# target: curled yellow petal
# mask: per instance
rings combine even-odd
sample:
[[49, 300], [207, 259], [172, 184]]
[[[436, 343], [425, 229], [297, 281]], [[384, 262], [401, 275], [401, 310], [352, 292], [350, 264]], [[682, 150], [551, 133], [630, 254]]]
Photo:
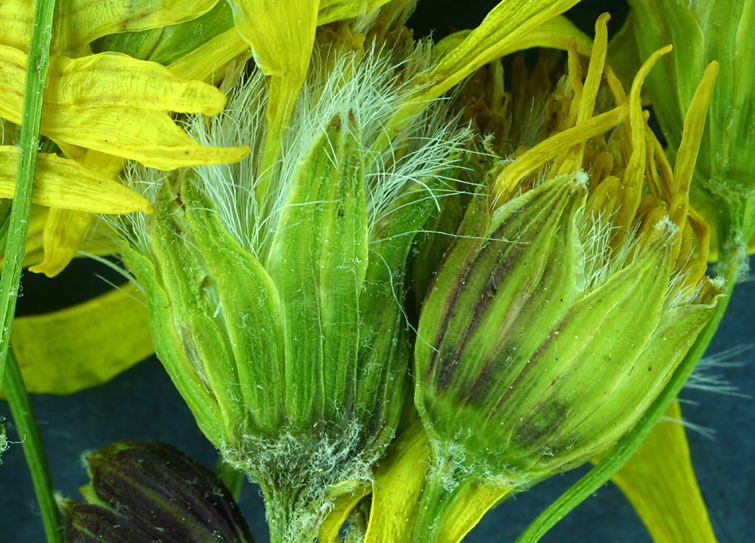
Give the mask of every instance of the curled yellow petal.
[[[517, 43], [538, 27], [576, 4], [579, 0], [504, 0], [491, 10], [481, 24], [467, 35], [458, 45], [447, 51], [429, 75], [430, 84], [425, 84], [392, 117], [383, 133], [373, 145], [375, 151], [385, 149], [393, 136], [431, 101], [439, 96], [479, 68], [505, 54], [518, 50]], [[562, 22], [555, 22], [555, 26], [567, 26]], [[526, 40], [521, 43], [526, 46]]]
[[[51, 51], [69, 53], [78, 50], [100, 37], [117, 32], [131, 32], [177, 24], [200, 16], [214, 7], [218, 0], [153, 0], [149, 2], [135, 2], [131, 0], [108, 0], [107, 2], [86, 0], [57, 0]], [[0, 44], [13, 46], [27, 53], [34, 3], [28, 0], [3, 0], [0, 4]]]
[[29, 268], [32, 273], [43, 273], [49, 277], [53, 277], [60, 273], [78, 252], [79, 246], [93, 218], [92, 213], [74, 210], [51, 208], [44, 228], [43, 239], [44, 258], [42, 262]]
[[631, 132], [632, 151], [625, 170], [620, 196], [620, 205], [617, 209], [614, 223], [617, 227], [614, 231], [612, 241], [614, 249], [620, 247], [628, 233], [640, 203], [645, 173], [646, 149], [646, 129], [647, 123], [642, 109], [640, 93], [645, 79], [659, 58], [672, 50], [672, 46], [668, 45], [655, 52], [645, 61], [634, 79], [628, 100]]
[[103, 383], [154, 353], [148, 323], [146, 307], [135, 299], [141, 296], [132, 285], [126, 285], [120, 290], [114, 290], [77, 306], [41, 316], [21, 317], [15, 320], [11, 339], [27, 390], [34, 393], [68, 394]]
[[365, 535], [364, 543], [376, 543], [410, 541], [425, 480], [425, 473], [429, 464], [428, 443], [426, 434], [418, 417], [405, 429], [389, 447], [384, 458], [378, 466], [375, 473], [371, 507], [367, 531]]
[[[436, 83], [422, 93], [421, 98], [426, 99], [437, 96], [449, 89], [478, 68], [504, 54], [513, 52], [515, 44], [539, 26], [573, 6], [578, 0], [504, 0], [491, 10], [481, 24], [468, 35], [464, 41], [445, 56], [431, 73], [438, 79]], [[562, 22], [552, 23], [552, 27], [565, 26]]]
[[[186, 166], [236, 162], [249, 153], [249, 147], [223, 148], [200, 146], [175, 124], [167, 112], [176, 111], [216, 114], [225, 104], [225, 97], [217, 88], [195, 81], [182, 81], [158, 64], [136, 60], [124, 55], [104, 54], [77, 59], [55, 58], [48, 81], [42, 118], [41, 132], [53, 140], [135, 160], [149, 167], [165, 170]], [[0, 116], [20, 125], [26, 54], [10, 47], [0, 46], [0, 93], [6, 98], [0, 102]]]
[[688, 195], [698, 153], [707, 117], [708, 107], [719, 70], [719, 62], [713, 61], [707, 67], [690, 103], [685, 119], [681, 142], [677, 151], [673, 177], [675, 185], [670, 207], [670, 219], [680, 228], [686, 219], [689, 204]]
[[502, 195], [506, 194], [524, 177], [579, 142], [586, 140], [606, 132], [620, 123], [628, 116], [629, 111], [627, 105], [622, 105], [607, 112], [592, 118], [582, 124], [559, 133], [556, 137], [550, 138], [538, 144], [512, 163], [505, 167], [496, 178], [493, 192], [497, 201], [503, 202]]
[[3, 0], [0, 4], [0, 45], [6, 45], [27, 51], [28, 47], [33, 14], [33, 3], [28, 0]]
[[645, 439], [640, 447], [627, 463], [612, 477], [612, 481], [622, 490], [646, 526], [655, 543], [714, 543], [716, 539], [710, 524], [706, 508], [698, 486], [691, 463], [689, 449], [682, 424], [677, 422], [681, 417], [680, 404], [676, 401], [669, 406], [665, 416], [676, 420], [659, 422]]
[[339, 541], [338, 534], [351, 512], [361, 499], [370, 493], [371, 489], [369, 486], [360, 485], [352, 491], [341, 495], [336, 498], [331, 509], [326, 518], [320, 526], [317, 539], [318, 543], [335, 543]]
[[518, 51], [539, 47], [567, 50], [571, 39], [575, 39], [578, 53], [585, 56], [590, 56], [593, 43], [592, 39], [580, 30], [566, 17], [562, 15], [558, 15], [536, 27], [501, 52], [498, 56], [505, 56]]
[[[576, 122], [577, 126], [593, 116], [596, 101], [602, 77], [607, 50], [607, 23], [611, 16], [604, 12], [598, 19], [595, 26], [596, 36], [591, 53], [587, 75], [583, 87], [580, 76], [578, 84], [582, 89], [577, 103], [577, 85], [571, 85], [575, 92], [575, 100], [572, 104], [578, 104]], [[558, 175], [562, 175], [575, 171], [582, 166], [585, 144], [584, 140], [573, 147], [566, 156], [559, 168]], [[573, 51], [579, 49], [576, 40], [569, 56], [571, 62], [574, 56]], [[570, 67], [569, 73], [570, 79], [574, 72]]]
[[322, 25], [337, 21], [355, 17], [360, 14], [369, 12], [389, 2], [391, 0], [320, 0], [317, 25]]
[[169, 111], [183, 113], [200, 113], [213, 116], [223, 110], [226, 100], [225, 95], [216, 88], [200, 81], [180, 79], [158, 63], [139, 60], [120, 53], [108, 52], [74, 59], [59, 55], [52, 57], [48, 76], [50, 83], [45, 93], [45, 103], [85, 107], [118, 106], [144, 109], [154, 111]]
[[[567, 50], [571, 39], [575, 39], [578, 53], [585, 56], [590, 56], [593, 41], [571, 22], [567, 17], [560, 15], [545, 22], [532, 30], [518, 40], [499, 52], [498, 57], [502, 57], [516, 52], [539, 47]], [[451, 34], [438, 42], [435, 48], [437, 54], [442, 57], [463, 43], [472, 32], [472, 30], [463, 30]]]
[[[139, 211], [150, 213], [152, 208], [144, 197], [115, 181], [96, 173], [75, 161], [48, 154], [39, 154], [32, 198], [34, 203], [52, 207], [85, 211], [94, 213], [117, 214], [129, 213]], [[15, 188], [19, 151], [15, 146], [0, 146], [0, 198], [13, 198]]]
[[[261, 171], [267, 172], [277, 158], [282, 131], [288, 120], [306, 74], [313, 48], [318, 18], [319, 0], [229, 0], [233, 9], [235, 26], [241, 36], [251, 47], [256, 64], [271, 80], [266, 115], [268, 129], [261, 161]], [[258, 202], [266, 191], [266, 178], [262, 179], [258, 188]]]
[[249, 51], [249, 46], [241, 37], [235, 28], [231, 29], [217, 36], [198, 48], [169, 65], [170, 72], [183, 79], [191, 79], [216, 84], [223, 79], [226, 67], [235, 59]]
[[[55, 52], [75, 51], [100, 37], [117, 32], [132, 32], [176, 24], [196, 18], [207, 12], [217, 4], [218, 0], [152, 0], [148, 2], [135, 2], [131, 0], [109, 0], [105, 2], [86, 0], [59, 0], [56, 5], [52, 49]], [[29, 12], [33, 3], [27, 2]]]

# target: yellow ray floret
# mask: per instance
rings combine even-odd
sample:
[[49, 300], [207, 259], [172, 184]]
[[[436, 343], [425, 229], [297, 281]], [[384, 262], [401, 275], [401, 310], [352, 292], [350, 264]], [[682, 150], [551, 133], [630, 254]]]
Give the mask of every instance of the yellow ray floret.
[[[385, 149], [392, 138], [403, 126], [429, 103], [484, 65], [503, 56], [532, 45], [532, 41], [526, 38], [530, 33], [576, 4], [578, 0], [504, 0], [491, 10], [482, 23], [475, 29], [467, 34], [461, 42], [452, 47], [447, 47], [440, 61], [432, 71], [418, 79], [417, 93], [400, 109], [396, 112], [387, 125], [382, 137], [377, 140], [373, 146], [373, 150]], [[562, 32], [568, 25], [562, 22], [550, 23], [552, 30]], [[542, 34], [533, 34], [539, 41], [544, 38]]]
[[[128, 0], [93, 1], [89, 0], [57, 0], [52, 45], [52, 52], [70, 53], [78, 50], [100, 37], [117, 32], [131, 32], [171, 25], [193, 19], [205, 13], [217, 4], [218, 0], [155, 0], [148, 2], [135, 2]], [[4, 0], [0, 5], [0, 43], [16, 47], [26, 52], [30, 35], [34, 3], [28, 0]]]
[[53, 277], [61, 272], [77, 253], [84, 236], [92, 221], [93, 215], [87, 212], [67, 209], [51, 208], [43, 232], [43, 244], [44, 256], [43, 261], [29, 268], [32, 273], [43, 273], [49, 277]]
[[[224, 148], [199, 146], [170, 119], [169, 111], [214, 114], [222, 110], [226, 97], [212, 86], [194, 81], [183, 81], [158, 64], [136, 60], [124, 55], [109, 53], [76, 59], [59, 56], [52, 58], [42, 117], [41, 132], [54, 140], [135, 160], [149, 167], [166, 170], [187, 166], [234, 162], [240, 160], [249, 153], [248, 147]], [[0, 45], [0, 93], [5, 97], [0, 103], [0, 116], [20, 125], [26, 62], [26, 54], [17, 49]]]
[[[32, 199], [34, 203], [61, 208], [109, 214], [121, 214], [139, 211], [150, 213], [152, 209], [145, 198], [117, 182], [94, 172], [75, 161], [59, 157], [53, 154], [38, 154], [36, 174]], [[11, 146], [0, 146], [0, 198], [13, 198], [15, 189], [19, 152], [18, 148]]]
[[703, 499], [694, 474], [678, 401], [673, 401], [664, 415], [673, 420], [663, 420], [656, 425], [627, 463], [612, 477], [612, 481], [623, 491], [646, 526], [655, 543], [673, 543], [681, 541], [692, 543], [715, 543], [716, 539], [711, 526]]
[[[710, 285], [704, 278], [712, 233], [704, 220], [689, 204], [690, 181], [705, 120], [705, 115], [718, 69], [715, 61], [707, 68], [687, 114], [684, 134], [673, 172], [662, 148], [647, 124], [650, 113], [642, 110], [640, 93], [643, 82], [658, 59], [671, 50], [670, 46], [659, 49], [646, 60], [635, 77], [628, 97], [610, 68], [605, 64], [608, 15], [599, 17], [596, 26], [596, 38], [584, 84], [575, 43], [569, 46], [569, 76], [552, 95], [548, 106], [557, 110], [547, 112], [541, 141], [533, 147], [514, 154], [515, 159], [502, 165], [494, 177], [493, 186], [494, 203], [497, 208], [512, 196], [528, 190], [543, 176], [550, 178], [582, 170], [587, 173], [588, 187], [586, 214], [594, 225], [602, 224], [605, 232], [610, 232], [609, 247], [614, 257], [626, 249], [628, 240], [634, 247], [643, 247], [657, 237], [657, 225], [665, 220], [673, 224], [678, 233], [674, 238], [671, 254], [675, 279], [670, 299], [681, 300], [693, 295], [703, 300]], [[595, 111], [602, 74], [616, 106], [603, 114]], [[617, 132], [611, 137], [608, 132], [615, 127]]]
[[[262, 157], [262, 171], [266, 172], [277, 158], [282, 130], [288, 121], [294, 104], [306, 75], [314, 43], [319, 4], [318, 0], [288, 0], [284, 2], [273, 0], [231, 0], [236, 28], [241, 36], [250, 46], [256, 63], [263, 73], [271, 78], [266, 115], [268, 130]], [[259, 202], [266, 191], [266, 182], [264, 177], [257, 197]]]
[[154, 353], [148, 324], [147, 311], [136, 288], [131, 285], [124, 285], [121, 289], [112, 291], [76, 306], [45, 315], [16, 318], [11, 339], [27, 390], [34, 393], [68, 394], [104, 383]]

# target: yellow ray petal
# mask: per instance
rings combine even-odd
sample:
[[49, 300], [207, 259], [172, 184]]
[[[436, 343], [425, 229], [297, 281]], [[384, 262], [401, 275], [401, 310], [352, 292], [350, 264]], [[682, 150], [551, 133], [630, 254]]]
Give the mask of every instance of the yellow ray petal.
[[27, 51], [30, 38], [30, 31], [32, 22], [34, 3], [28, 0], [3, 0], [0, 4], [0, 45], [6, 45]]
[[625, 104], [592, 118], [582, 124], [561, 132], [556, 136], [545, 140], [526, 152], [501, 171], [496, 178], [493, 192], [497, 200], [503, 203], [502, 195], [508, 194], [510, 190], [518, 184], [520, 180], [530, 173], [535, 171], [547, 162], [577, 143], [606, 132], [620, 123], [628, 116], [629, 110]]
[[[601, 82], [607, 49], [607, 23], [610, 18], [610, 14], [604, 13], [597, 19], [595, 27], [596, 38], [594, 42], [586, 79], [582, 87], [581, 76], [578, 83], [582, 88], [581, 96], [579, 96], [578, 109], [576, 124], [581, 124], [593, 116], [596, 101]], [[583, 157], [585, 146], [585, 141], [581, 141], [568, 152], [558, 170], [558, 175], [563, 175], [575, 171], [582, 166]], [[569, 76], [571, 77], [574, 72], [570, 67]], [[571, 51], [570, 60], [574, 56]], [[575, 103], [577, 97], [575, 90]], [[571, 87], [576, 89], [576, 84]]]
[[[479, 67], [507, 53], [514, 52], [516, 43], [526, 37], [533, 30], [576, 4], [578, 0], [538, 0], [534, 1], [520, 0], [504, 0], [491, 10], [481, 24], [457, 47], [450, 51], [432, 71], [431, 75], [436, 78], [436, 82], [422, 93], [419, 98], [425, 100], [438, 96], [456, 84]], [[553, 25], [558, 27], [559, 23]]]
[[[52, 154], [38, 154], [37, 167], [32, 199], [34, 203], [61, 208], [109, 214], [120, 214], [138, 211], [150, 213], [151, 209], [145, 198], [117, 182], [98, 174], [75, 161], [59, 157]], [[0, 198], [13, 198], [15, 187], [19, 150], [12, 146], [0, 146]]]
[[[236, 28], [241, 36], [251, 47], [254, 58], [258, 66], [271, 80], [266, 115], [268, 129], [261, 161], [261, 171], [267, 172], [277, 158], [282, 130], [286, 124], [305, 77], [313, 48], [318, 17], [319, 0], [229, 0], [233, 9]], [[258, 202], [267, 189], [264, 178], [258, 188]]]
[[[593, 42], [587, 35], [580, 30], [565, 16], [559, 15], [535, 28], [499, 53], [498, 57], [502, 57], [516, 52], [539, 47], [567, 50], [569, 43], [572, 38], [576, 40], [578, 53], [585, 56], [590, 56]], [[457, 47], [471, 34], [473, 30], [462, 30], [445, 37], [436, 44], [436, 52], [441, 58]]]
[[339, 541], [338, 535], [341, 528], [346, 521], [353, 508], [358, 504], [360, 500], [370, 493], [371, 489], [369, 486], [359, 485], [356, 489], [348, 493], [339, 495], [336, 499], [328, 515], [321, 525], [319, 530], [317, 539], [318, 543], [334, 543]]
[[227, 31], [212, 39], [205, 44], [177, 60], [168, 67], [170, 72], [183, 79], [191, 79], [216, 84], [223, 79], [226, 68], [231, 61], [249, 52], [249, 46], [241, 37], [234, 27]]
[[93, 215], [87, 212], [54, 208], [51, 208], [44, 228], [43, 237], [44, 261], [29, 268], [32, 273], [43, 273], [49, 277], [53, 277], [60, 273], [76, 254], [83, 238], [92, 221]]
[[366, 13], [383, 5], [391, 0], [320, 0], [317, 25], [322, 25], [341, 20], [352, 18], [362, 13]]
[[[661, 421], [654, 428], [631, 459], [612, 477], [612, 481], [623, 491], [645, 524], [655, 543], [712, 543], [716, 541], [701, 494], [696, 481], [690, 458], [689, 449], [682, 424], [675, 421]], [[678, 402], [674, 400], [664, 415], [677, 420], [682, 417]]]
[[[212, 86], [194, 81], [189, 82], [176, 78], [165, 68], [155, 63], [140, 61], [119, 54], [104, 54], [77, 59], [55, 58], [46, 93], [46, 99], [42, 117], [42, 133], [55, 140], [139, 161], [146, 166], [167, 170], [185, 166], [237, 162], [249, 153], [249, 147], [223, 148], [199, 146], [174, 123], [166, 111], [182, 111], [209, 114], [218, 113], [225, 102], [225, 96]], [[0, 116], [19, 125], [20, 119], [26, 56], [22, 51], [0, 45], [0, 92], [5, 98], [0, 104]]]
[[214, 115], [222, 111], [226, 101], [225, 95], [214, 87], [203, 82], [180, 79], [158, 63], [139, 60], [119, 53], [108, 52], [74, 59], [59, 55], [51, 58], [49, 76], [50, 84], [45, 93], [45, 102], [61, 106], [74, 105], [83, 107], [120, 106], [156, 111], [168, 111], [182, 113], [201, 113], [205, 115]]
[[[51, 208], [43, 232], [43, 258], [28, 269], [34, 273], [43, 273], [49, 277], [59, 274], [78, 253], [84, 237], [94, 217], [91, 213], [80, 211]], [[78, 161], [93, 171], [108, 178], [116, 180], [121, 172], [124, 162], [122, 158], [97, 152], [89, 149], [82, 155]], [[112, 244], [107, 244], [112, 248]]]
[[576, 27], [567, 17], [559, 15], [543, 23], [530, 31], [520, 39], [502, 51], [498, 56], [502, 57], [518, 51], [539, 47], [567, 50], [571, 39], [576, 39], [578, 54], [590, 57], [593, 44], [592, 39]]
[[364, 543], [377, 543], [410, 541], [414, 522], [416, 518], [420, 500], [425, 481], [425, 473], [429, 464], [429, 456], [427, 448], [427, 436], [418, 417], [405, 429], [389, 447], [386, 455], [377, 468], [375, 474], [371, 507], [368, 526]]
[[673, 177], [675, 186], [672, 192], [672, 199], [670, 203], [670, 218], [680, 229], [685, 222], [689, 203], [689, 190], [702, 137], [706, 122], [708, 107], [719, 70], [719, 62], [713, 61], [707, 67], [699, 84], [696, 89], [685, 118], [681, 142], [677, 151]]
[[[152, 111], [166, 111], [212, 115], [221, 112], [227, 98], [219, 90], [205, 83], [179, 79], [166, 68], [156, 63], [138, 60], [119, 53], [103, 53], [74, 59], [59, 55], [51, 58], [47, 87], [45, 93], [45, 105], [88, 107], [120, 107], [142, 108]], [[20, 118], [27, 55], [20, 50], [0, 45], [0, 88], [5, 98], [3, 106], [3, 116], [13, 122]]]
[[154, 353], [149, 330], [146, 308], [132, 297], [140, 295], [132, 285], [125, 285], [122, 290], [115, 290], [77, 306], [45, 315], [19, 318], [15, 320], [11, 339], [27, 390], [34, 393], [68, 394], [103, 383]]
[[[149, 2], [135, 2], [131, 0], [110, 0], [106, 2], [87, 0], [59, 0], [56, 6], [52, 46], [52, 52], [68, 52], [77, 50], [98, 38], [112, 33], [136, 31], [176, 24], [196, 18], [213, 8], [219, 0], [153, 0]], [[4, 0], [0, 5], [0, 43], [14, 46], [26, 52], [31, 28], [33, 2], [26, 0]]]
[[237, 162], [249, 154], [249, 147], [213, 147], [199, 145], [174, 123], [166, 112], [146, 112], [140, 109], [115, 107], [87, 108], [48, 106], [43, 112], [42, 131], [52, 139], [72, 143], [102, 152], [138, 161], [146, 166], [162, 170], [170, 170], [187, 166]]
[[440, 543], [459, 543], [470, 530], [475, 527], [486, 513], [508, 495], [511, 489], [506, 487], [497, 487], [474, 484], [459, 499], [454, 505], [454, 514], [449, 516], [444, 525], [438, 541]]
[[491, 10], [481, 24], [466, 36], [460, 44], [447, 52], [429, 75], [430, 84], [425, 85], [397, 111], [388, 123], [380, 138], [373, 145], [373, 150], [385, 149], [392, 138], [403, 126], [432, 100], [436, 98], [482, 66], [508, 53], [515, 51], [517, 42], [524, 39], [531, 31], [575, 5], [579, 0], [504, 0]]

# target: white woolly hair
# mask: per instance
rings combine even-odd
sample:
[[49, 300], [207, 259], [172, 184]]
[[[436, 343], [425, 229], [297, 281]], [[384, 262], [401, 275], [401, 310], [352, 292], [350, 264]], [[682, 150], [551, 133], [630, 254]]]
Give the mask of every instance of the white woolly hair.
[[[462, 149], [472, 136], [470, 129], [461, 127], [450, 112], [450, 101], [442, 98], [434, 100], [392, 140], [387, 149], [375, 152], [369, 148], [384, 131], [387, 123], [418, 87], [410, 81], [415, 74], [428, 70], [434, 63], [430, 41], [419, 41], [408, 57], [399, 64], [394, 61], [389, 47], [368, 46], [360, 58], [353, 52], [324, 47], [313, 54], [309, 71], [295, 104], [288, 126], [283, 132], [279, 159], [269, 172], [261, 172], [259, 162], [265, 138], [265, 109], [268, 91], [266, 79], [258, 69], [239, 80], [230, 90], [225, 111], [214, 117], [190, 116], [186, 123], [187, 130], [200, 144], [218, 146], [251, 146], [251, 154], [239, 163], [195, 167], [199, 187], [215, 205], [221, 224], [243, 247], [265, 264], [281, 211], [285, 205], [297, 166], [335, 115], [353, 115], [359, 131], [354, 135], [363, 154], [365, 167], [364, 176], [368, 224], [371, 229], [406, 187], [425, 178], [440, 177], [451, 165], [449, 158]], [[167, 174], [132, 164], [126, 170], [127, 183], [152, 201]], [[130, 231], [129, 239], [148, 254], [145, 217], [133, 216], [131, 228], [121, 229], [121, 234]], [[255, 190], [265, 175], [269, 175], [269, 192], [260, 203], [255, 200]], [[442, 182], [439, 189], [428, 190], [427, 197], [435, 199], [458, 192]]]

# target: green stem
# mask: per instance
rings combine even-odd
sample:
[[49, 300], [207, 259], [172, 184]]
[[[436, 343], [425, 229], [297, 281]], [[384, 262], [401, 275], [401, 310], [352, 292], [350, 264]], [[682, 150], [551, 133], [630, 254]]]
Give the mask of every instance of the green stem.
[[17, 428], [26, 460], [31, 474], [32, 480], [44, 525], [47, 543], [63, 543], [60, 518], [53, 491], [52, 483], [41, 439], [27, 394], [25, 390], [21, 374], [11, 348], [8, 352], [4, 387], [10, 409]]
[[734, 248], [721, 256], [724, 266], [722, 272], [727, 282], [726, 295], [719, 300], [715, 312], [679, 366], [663, 391], [647, 411], [642, 421], [635, 426], [633, 430], [622, 438], [612, 452], [583, 477], [543, 511], [518, 538], [515, 543], [535, 543], [569, 512], [599, 489], [623, 466], [661, 418], [670, 404], [677, 396], [704, 354], [716, 331], [728, 305], [741, 263]]
[[54, 0], [37, 0], [33, 18], [26, 70], [20, 140], [20, 150], [14, 199], [8, 227], [8, 237], [5, 259], [0, 280], [0, 383], [2, 381], [5, 362], [8, 355], [12, 321], [14, 316], [25, 249], [32, 198], [33, 183], [35, 175], [44, 91], [49, 62], [49, 56], [54, 8]]
[[240, 498], [241, 491], [245, 477], [244, 473], [240, 471], [224, 460], [222, 456], [219, 456], [215, 470], [216, 475], [228, 490], [231, 494], [237, 504]]

